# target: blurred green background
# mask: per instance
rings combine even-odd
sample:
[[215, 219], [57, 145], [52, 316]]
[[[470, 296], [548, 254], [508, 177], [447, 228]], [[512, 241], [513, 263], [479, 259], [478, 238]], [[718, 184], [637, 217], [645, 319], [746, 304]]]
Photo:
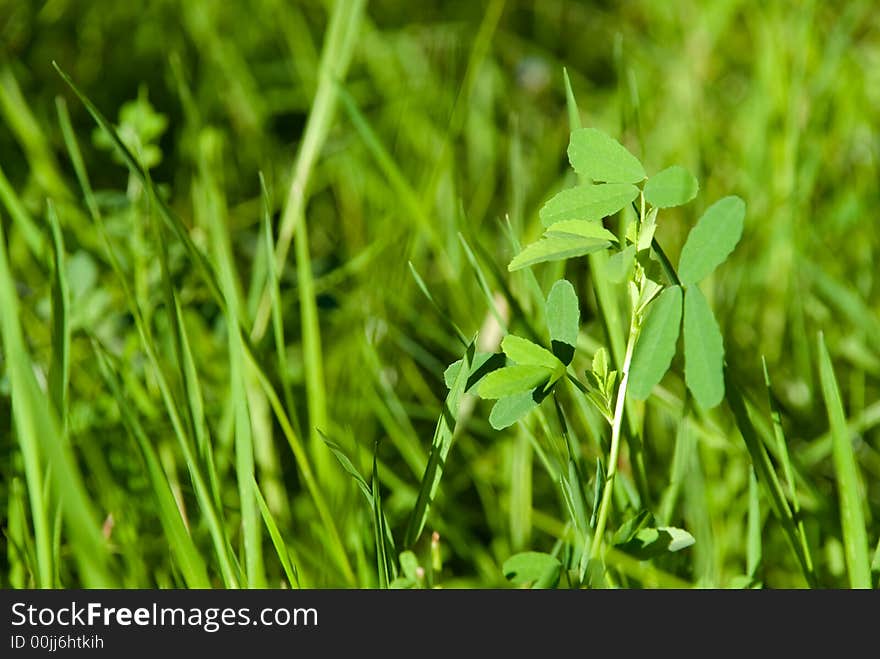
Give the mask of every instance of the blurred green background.
[[[412, 262], [440, 306], [470, 337], [491, 315], [462, 240], [473, 249], [493, 293], [515, 299], [511, 330], [542, 313], [525, 277], [505, 271], [513, 252], [504, 224], [524, 244], [540, 235], [539, 207], [556, 191], [573, 183], [565, 154], [569, 133], [562, 70], [569, 74], [584, 122], [616, 136], [644, 162], [649, 175], [673, 163], [685, 165], [702, 183], [695, 204], [661, 213], [658, 237], [674, 261], [699, 212], [726, 193], [742, 196], [748, 206], [744, 238], [725, 266], [703, 286], [723, 329], [728, 367], [745, 384], [758, 411], [769, 419], [760, 357], [765, 356], [799, 476], [804, 518], [823, 585], [845, 584], [828, 427], [817, 375], [816, 335], [823, 330], [833, 358], [861, 473], [872, 554], [880, 531], [880, 298], [877, 217], [880, 187], [880, 16], [875, 2], [580, 2], [369, 2], [356, 28], [350, 67], [331, 88], [342, 95], [310, 172], [304, 207], [322, 353], [304, 347], [297, 254], [292, 250], [280, 275], [287, 372], [280, 373], [271, 328], [254, 346], [276, 387], [289, 380], [288, 412], [304, 441], [310, 436], [309, 359], [321, 359], [325, 431], [367, 475], [377, 440], [385, 509], [394, 535], [402, 537], [446, 391], [442, 370], [460, 356], [460, 346], [416, 285], [407, 263]], [[255, 318], [266, 270], [258, 172], [266, 177], [276, 237], [296, 158], [312, 110], [332, 2], [261, 0], [249, 2], [101, 2], [0, 0], [0, 210], [27, 343], [42, 381], [51, 358], [50, 271], [28, 244], [50, 239], [45, 198], [56, 203], [66, 245], [72, 338], [67, 429], [98, 516], [109, 525], [123, 586], [181, 585], [180, 575], [170, 559], [136, 449], [126, 433], [116, 400], [96, 369], [90, 335], [115, 356], [128, 401], [153, 444], [210, 566], [210, 544], [168, 419], [121, 289], [83, 199], [59, 126], [56, 97], [64, 99], [110, 237], [169, 372], [174, 368], [158, 246], [142, 190], [116, 158], [84, 107], [50, 65], [54, 59], [110, 120], [137, 135], [152, 177], [199, 247], [210, 251], [211, 218], [220, 217], [228, 235], [245, 317]], [[552, 428], [535, 421], [499, 433], [489, 429], [487, 404], [479, 401], [450, 454], [428, 529], [440, 532], [444, 586], [503, 586], [502, 562], [516, 550], [560, 550], [567, 516], [552, 469], [542, 463], [540, 447], [552, 445]], [[350, 577], [325, 555], [327, 543], [294, 458], [264, 398], [250, 396], [257, 478], [306, 584], [375, 586], [371, 509], [319, 439], [307, 444], [353, 569]], [[747, 572], [748, 455], [725, 406], [695, 418], [693, 454], [668, 522], [687, 528], [698, 540], [693, 548], [659, 563], [659, 568], [692, 584], [725, 587]], [[239, 532], [234, 450], [235, 419], [224, 316], [179, 243], [169, 237], [167, 260], [193, 347], [221, 490], [220, 507], [235, 545]], [[33, 584], [22, 467], [12, 424], [9, 381], [0, 374], [0, 452], [8, 586]], [[678, 367], [644, 408], [646, 464], [655, 503], [667, 496], [684, 391]], [[779, 587], [803, 585], [795, 560], [763, 503], [763, 553], [756, 582]], [[575, 259], [564, 268], [582, 299], [582, 369], [604, 339], [584, 262]], [[573, 413], [590, 481], [600, 452], [585, 410]], [[267, 536], [263, 540], [270, 586], [284, 581]], [[81, 583], [62, 545], [58, 585]], [[544, 292], [563, 271], [548, 267], [535, 270]], [[425, 539], [414, 550], [427, 562]], [[622, 584], [642, 584], [629, 572]]]

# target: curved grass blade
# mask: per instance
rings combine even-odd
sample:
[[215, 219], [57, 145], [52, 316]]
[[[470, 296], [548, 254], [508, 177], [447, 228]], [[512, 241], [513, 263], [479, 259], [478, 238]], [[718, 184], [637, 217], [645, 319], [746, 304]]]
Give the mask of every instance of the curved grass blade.
[[406, 532], [404, 542], [405, 547], [412, 547], [418, 539], [423, 530], [442, 477], [448, 455], [454, 436], [459, 408], [464, 393], [475, 352], [475, 338], [468, 345], [462, 358], [462, 365], [459, 369], [445, 402], [439, 419], [436, 426], [431, 449], [415, 506], [412, 512]]
[[303, 587], [300, 581], [296, 565], [292, 558], [274, 518], [255, 479], [252, 485], [254, 494], [260, 510], [261, 515], [270, 537], [289, 584], [294, 588], [299, 588]]
[[43, 395], [35, 378], [33, 364], [26, 346], [19, 321], [18, 300], [8, 262], [4, 232], [0, 222], [0, 310], [0, 336], [3, 342], [7, 373], [12, 393], [13, 420], [25, 463], [25, 469], [34, 523], [38, 530], [38, 565], [41, 584], [48, 587], [52, 579], [51, 534], [46, 512], [48, 508], [43, 499], [43, 474], [47, 472], [54, 494], [60, 502], [66, 528], [71, 538], [71, 548], [79, 568], [83, 582], [88, 587], [111, 587], [116, 581], [112, 573], [110, 554], [70, 445], [63, 441], [60, 425], [48, 398]]
[[784, 494], [782, 486], [775, 471], [768, 452], [748, 413], [740, 388], [732, 380], [729, 374], [725, 372], [726, 388], [726, 398], [747, 449], [759, 483], [767, 496], [773, 513], [780, 523], [785, 536], [799, 563], [808, 585], [812, 588], [816, 586], [815, 578], [807, 558], [799, 541], [795, 520]]
[[830, 356], [825, 343], [823, 335], [820, 331], [818, 339], [819, 374], [833, 442], [833, 461], [838, 490], [840, 516], [850, 588], [872, 588], [872, 582], [868, 551], [868, 543], [861, 490], [859, 482], [859, 472], [850, 437], [846, 427], [846, 419]]
[[50, 396], [61, 423], [63, 432], [66, 437], [68, 422], [68, 390], [70, 370], [70, 345], [71, 341], [69, 315], [70, 295], [66, 272], [64, 243], [60, 225], [54, 205], [51, 200], [47, 200], [47, 213], [53, 237], [54, 261], [51, 296], [52, 322], [52, 353], [48, 379]]
[[112, 125], [85, 94], [80, 90], [69, 76], [53, 61], [53, 67], [78, 97], [94, 120], [107, 135], [132, 174], [140, 180], [159, 214], [182, 244], [216, 300], [222, 305], [224, 301], [217, 278], [210, 263], [204, 254], [194, 243], [182, 221], [177, 217], [160, 196], [147, 173], [141, 166], [137, 159], [126, 146]]
[[211, 585], [203, 558], [193, 541], [189, 533], [158, 455], [152, 445], [130, 405], [123, 395], [121, 385], [114, 373], [114, 368], [110, 366], [106, 352], [94, 338], [92, 344], [100, 372], [116, 400], [121, 419], [128, 433], [136, 444], [146, 467], [145, 471], [152, 490], [157, 508], [156, 512], [167, 540], [167, 545], [177, 564], [188, 588], [210, 588]]
[[813, 563], [802, 515], [795, 477], [795, 472], [788, 449], [788, 444], [783, 430], [778, 400], [772, 389], [768, 370], [765, 358], [762, 355], [762, 363], [764, 375], [764, 380], [768, 396], [774, 435], [776, 439], [778, 456], [781, 460], [785, 480], [788, 487], [788, 494], [796, 524], [799, 538], [805, 560], [805, 566], [812, 575], [814, 571]]

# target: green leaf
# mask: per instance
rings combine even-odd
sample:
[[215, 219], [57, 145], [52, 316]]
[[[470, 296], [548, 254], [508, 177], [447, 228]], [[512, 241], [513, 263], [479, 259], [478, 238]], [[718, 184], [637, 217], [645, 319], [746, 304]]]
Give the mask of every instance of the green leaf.
[[667, 552], [676, 552], [693, 545], [695, 541], [694, 537], [685, 530], [674, 527], [659, 527], [655, 528], [643, 528], [639, 530], [627, 541], [619, 545], [621, 549], [641, 560], [647, 560], [661, 555]]
[[505, 561], [502, 567], [505, 577], [515, 585], [537, 589], [555, 587], [559, 580], [562, 565], [558, 559], [548, 554], [539, 552], [522, 552], [512, 556]]
[[683, 205], [695, 198], [700, 186], [696, 179], [682, 166], [674, 165], [658, 173], [650, 178], [645, 185], [644, 190], [645, 200], [653, 206], [659, 208], [666, 208]]
[[667, 371], [675, 354], [681, 324], [682, 308], [682, 289], [677, 286], [671, 286], [664, 290], [651, 305], [647, 318], [639, 336], [635, 349], [629, 375], [629, 392], [635, 399], [646, 399], [654, 387], [660, 382]]
[[723, 340], [716, 320], [704, 296], [697, 286], [692, 286], [686, 290], [684, 305], [684, 345], [686, 382], [700, 407], [706, 409], [716, 406], [724, 396], [723, 360], [724, 356]]
[[531, 365], [516, 365], [503, 368], [486, 375], [479, 388], [479, 393], [482, 398], [491, 399], [502, 398], [533, 389], [551, 376], [551, 370], [543, 366]]
[[581, 256], [607, 248], [611, 244], [608, 240], [555, 235], [540, 240], [524, 248], [508, 265], [508, 270], [512, 272], [539, 263], [560, 260]]
[[564, 373], [564, 364], [550, 351], [522, 337], [509, 334], [502, 341], [502, 349], [507, 356], [517, 364], [524, 365], [540, 366], [555, 372], [561, 369]]
[[561, 279], [554, 283], [547, 298], [546, 307], [546, 316], [551, 342], [551, 348], [554, 354], [566, 365], [571, 364], [576, 348], [580, 317], [578, 299], [573, 285], [567, 279]]
[[573, 236], [618, 242], [617, 237], [597, 222], [588, 222], [580, 220], [566, 220], [557, 222], [549, 226], [545, 232], [545, 236], [550, 237], [571, 237]]
[[510, 426], [534, 409], [539, 404], [533, 391], [525, 391], [518, 394], [504, 397], [497, 400], [490, 413], [489, 422], [493, 429], [497, 430], [501, 430]]
[[681, 281], [685, 286], [698, 282], [710, 274], [727, 258], [741, 238], [744, 223], [745, 207], [743, 200], [735, 196], [729, 196], [720, 200], [708, 208], [690, 232], [680, 255], [678, 274]]
[[568, 151], [568, 156], [572, 166], [579, 175], [592, 180], [610, 183], [637, 183], [646, 178], [644, 167], [623, 145], [603, 132], [593, 128], [580, 128], [572, 131]]
[[639, 195], [639, 190], [636, 186], [629, 184], [610, 183], [594, 185], [581, 185], [563, 190], [547, 201], [538, 213], [545, 227], [559, 221], [574, 220], [595, 222], [618, 212], [629, 205]]
[[[505, 366], [506, 362], [505, 356], [500, 353], [495, 353], [477, 352], [474, 358], [466, 384], [465, 391], [469, 391], [474, 386], [488, 373]], [[444, 381], [448, 389], [451, 389], [459, 372], [463, 360], [459, 359], [450, 365], [444, 372]]]
[[819, 374], [831, 431], [834, 469], [839, 496], [839, 509], [848, 576], [851, 588], [872, 588], [871, 571], [869, 561], [866, 522], [862, 506], [864, 498], [859, 481], [859, 472], [833, 367], [823, 336], [820, 331], [818, 340], [819, 356]]

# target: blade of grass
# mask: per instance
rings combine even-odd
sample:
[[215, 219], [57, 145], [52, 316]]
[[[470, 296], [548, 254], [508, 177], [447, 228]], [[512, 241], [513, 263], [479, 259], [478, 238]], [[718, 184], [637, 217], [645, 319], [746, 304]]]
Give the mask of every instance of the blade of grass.
[[229, 540], [222, 523], [209, 488], [206, 483], [191, 445], [190, 437], [186, 431], [168, 382], [159, 364], [156, 348], [141, 312], [130, 289], [113, 246], [107, 233], [84, 168], [77, 143], [71, 132], [66, 137], [66, 145], [76, 166], [78, 178], [86, 196], [92, 217], [99, 230], [109, 260], [121, 287], [131, 313], [149, 364], [153, 371], [167, 412], [185, 460], [201, 511], [205, 516], [226, 587], [238, 587], [238, 579], [234, 571], [229, 551]]
[[122, 392], [122, 387], [115, 375], [117, 368], [111, 365], [107, 351], [93, 338], [92, 345], [102, 377], [109, 387], [115, 399], [123, 422], [130, 436], [136, 444], [146, 468], [146, 473], [157, 507], [156, 512], [167, 540], [167, 546], [174, 557], [188, 588], [210, 588], [211, 584], [203, 558], [189, 533], [158, 455], [149, 440], [134, 411]]
[[289, 584], [294, 588], [301, 588], [303, 587], [295, 564], [285, 543], [275, 520], [264, 498], [256, 481], [253, 481], [253, 489], [263, 520], [271, 539]]
[[259, 177], [261, 193], [263, 230], [267, 259], [267, 285], [271, 296], [273, 332], [278, 372], [285, 404], [290, 414], [294, 429], [301, 435], [293, 393], [292, 384], [287, 358], [286, 343], [284, 334], [283, 317], [279, 284], [279, 277], [274, 257], [275, 245], [273, 238], [270, 217], [270, 198], [263, 174], [259, 172]]
[[448, 394], [436, 426], [430, 454], [421, 484], [417, 501], [411, 514], [404, 541], [405, 547], [412, 547], [418, 539], [424, 528], [432, 504], [436, 495], [453, 439], [460, 403], [463, 396], [475, 352], [475, 339], [469, 343], [462, 357], [462, 364]]
[[749, 470], [749, 485], [747, 527], [747, 540], [746, 544], [747, 564], [746, 572], [751, 579], [753, 583], [758, 582], [758, 571], [761, 566], [763, 553], [762, 548], [762, 525], [758, 484], [754, 469]]
[[142, 168], [137, 159], [125, 145], [112, 125], [85, 94], [80, 90], [69, 76], [53, 61], [53, 67], [78, 97], [98, 125], [110, 139], [117, 153], [124, 161], [133, 176], [143, 184], [153, 206], [178, 239], [184, 246], [192, 262], [200, 273], [215, 299], [222, 305], [224, 301], [216, 276], [206, 256], [194, 243], [182, 221], [167, 205], [150, 179], [146, 171]]
[[49, 386], [50, 396], [61, 423], [63, 435], [67, 436], [68, 418], [68, 391], [70, 371], [70, 330], [69, 315], [70, 295], [65, 266], [65, 249], [59, 221], [53, 203], [47, 201], [47, 214], [53, 237], [54, 261], [51, 296], [52, 320], [52, 351], [49, 372]]
[[732, 379], [729, 369], [725, 369], [726, 390], [726, 398], [749, 454], [758, 480], [770, 502], [771, 509], [778, 520], [788, 541], [798, 560], [807, 583], [811, 588], [816, 586], [815, 576], [809, 567], [809, 563], [799, 540], [795, 521], [766, 448], [749, 416], [739, 385]]
[[823, 335], [820, 331], [818, 338], [819, 375], [833, 442], [833, 461], [838, 490], [840, 517], [850, 588], [872, 588], [871, 572], [868, 553], [868, 543], [865, 518], [862, 506], [863, 499], [859, 482], [859, 472], [851, 441], [846, 426], [846, 419], [830, 355], [827, 349]]
[[355, 581], [355, 577], [333, 517], [327, 504], [310, 463], [308, 453], [293, 428], [278, 396], [264, 372], [257, 367], [253, 355], [248, 352], [248, 357], [284, 435], [288, 442], [306, 487], [314, 503], [329, 540], [329, 548], [340, 568], [346, 581], [352, 585]]
[[374, 450], [371, 489], [373, 505], [372, 509], [374, 528], [374, 539], [376, 550], [378, 579], [380, 588], [387, 588], [396, 575], [393, 566], [394, 560], [393, 553], [390, 557], [385, 541], [386, 533], [386, 521], [381, 500], [381, 488], [378, 478], [378, 470], [376, 452], [378, 448], [378, 444]]
[[[305, 211], [307, 198], [306, 193], [313, 169], [322, 149], [335, 115], [339, 84], [345, 77], [352, 57], [366, 2], [362, 0], [336, 0], [332, 10], [319, 65], [318, 85], [311, 107], [294, 168], [294, 172], [281, 221], [275, 255], [277, 271], [281, 271], [285, 265], [291, 241], [297, 236], [296, 258], [305, 349], [310, 356], [307, 379], [311, 402], [310, 414], [317, 414], [308, 421], [311, 428], [326, 428], [326, 419], [321, 417], [321, 391], [320, 352], [313, 353], [314, 343], [317, 324], [311, 280]], [[254, 340], [259, 340], [266, 330], [271, 310], [271, 297], [269, 291], [264, 291], [251, 335]], [[309, 436], [314, 440], [311, 447], [315, 448], [321, 439], [315, 430]], [[326, 447], [321, 446], [320, 451], [326, 451]], [[311, 335], [306, 342], [305, 334]]]
[[46, 242], [42, 233], [24, 206], [0, 167], [0, 200], [10, 215], [16, 228], [21, 234], [27, 246], [38, 261], [42, 261], [46, 253]]
[[802, 515], [793, 465], [788, 449], [788, 444], [782, 427], [781, 416], [777, 399], [772, 389], [768, 370], [765, 358], [762, 356], [764, 379], [769, 401], [774, 434], [777, 445], [777, 453], [781, 458], [783, 473], [788, 489], [788, 496], [791, 503], [793, 516], [796, 522], [798, 534], [807, 568], [810, 572], [814, 573], [813, 563]]
[[0, 310], [0, 334], [3, 340], [9, 381], [12, 392], [13, 418], [24, 462], [37, 544], [39, 587], [50, 587], [53, 573], [52, 560], [51, 532], [47, 515], [48, 507], [43, 497], [43, 473], [46, 468], [53, 482], [53, 492], [61, 503], [67, 530], [71, 538], [71, 546], [84, 584], [91, 587], [109, 587], [117, 582], [112, 573], [110, 555], [70, 445], [63, 441], [60, 425], [48, 398], [42, 393], [34, 375], [34, 367], [25, 343], [19, 323], [18, 300], [7, 257], [5, 236], [0, 223]]
[[246, 380], [246, 366], [242, 336], [238, 329], [240, 314], [240, 294], [237, 287], [238, 277], [235, 266], [226, 221], [226, 203], [212, 172], [219, 168], [221, 143], [215, 133], [204, 132], [200, 147], [199, 197], [201, 214], [207, 226], [215, 264], [218, 272], [221, 292], [225, 300], [229, 370], [230, 398], [234, 409], [235, 467], [242, 521], [243, 555], [248, 588], [265, 587], [265, 577], [262, 559], [262, 537], [259, 520], [259, 511], [253, 486], [255, 482], [254, 436]]

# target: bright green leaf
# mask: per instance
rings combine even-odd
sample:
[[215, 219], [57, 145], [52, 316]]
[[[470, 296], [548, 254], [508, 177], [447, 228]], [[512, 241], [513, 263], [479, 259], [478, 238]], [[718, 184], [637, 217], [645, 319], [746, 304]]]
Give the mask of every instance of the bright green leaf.
[[662, 292], [651, 305], [647, 317], [636, 344], [629, 376], [629, 391], [634, 398], [643, 399], [648, 397], [655, 385], [659, 383], [668, 369], [675, 354], [680, 328], [682, 312], [682, 289], [677, 286], [671, 286]]
[[582, 185], [563, 190], [546, 202], [539, 212], [543, 225], [548, 226], [559, 221], [574, 220], [595, 222], [618, 212], [629, 205], [639, 194], [638, 188], [630, 184], [610, 183], [612, 184]]
[[674, 527], [659, 527], [657, 531], [666, 532], [672, 537], [666, 549], [671, 552], [675, 552], [691, 546], [695, 544], [695, 538], [686, 530]]
[[568, 280], [562, 279], [554, 283], [547, 298], [546, 307], [546, 316], [553, 354], [566, 365], [572, 362], [577, 342], [580, 316], [577, 295], [573, 286]]
[[572, 131], [568, 151], [568, 155], [572, 166], [579, 175], [592, 180], [610, 183], [637, 183], [646, 178], [644, 167], [623, 145], [603, 132], [593, 128], [581, 128]]
[[524, 248], [508, 265], [508, 271], [513, 271], [543, 262], [559, 260], [581, 256], [607, 248], [611, 244], [606, 240], [557, 235], [545, 238]]
[[[466, 382], [465, 391], [469, 390], [475, 385], [488, 373], [504, 366], [506, 362], [504, 355], [499, 353], [495, 353], [477, 352], [470, 369], [470, 373]], [[448, 389], [452, 389], [453, 386], [462, 364], [463, 360], [459, 359], [448, 366], [444, 373], [444, 381]]]
[[585, 238], [590, 238], [604, 240], [611, 242], [618, 242], [617, 237], [597, 222], [587, 222], [580, 220], [566, 220], [557, 222], [549, 226], [545, 232], [545, 236], [550, 237], [560, 236], [561, 237], [568, 237], [575, 236]]
[[744, 223], [745, 207], [743, 200], [735, 196], [729, 196], [720, 200], [708, 208], [690, 232], [680, 256], [678, 274], [685, 287], [700, 281], [713, 272], [727, 257], [731, 253], [741, 237]]
[[724, 396], [723, 360], [724, 356], [723, 340], [716, 320], [704, 296], [696, 285], [686, 289], [684, 305], [684, 345], [686, 382], [700, 407], [706, 409], [716, 406]]
[[645, 185], [644, 190], [645, 200], [653, 206], [659, 208], [665, 208], [683, 205], [695, 197], [699, 189], [699, 185], [696, 179], [682, 166], [674, 165], [658, 173], [650, 178]]
[[819, 372], [832, 440], [832, 454], [839, 499], [839, 510], [850, 588], [872, 588], [866, 521], [862, 507], [865, 496], [859, 482], [859, 469], [854, 452], [841, 397], [830, 356], [821, 332], [818, 340], [819, 356]]
[[523, 417], [538, 405], [534, 391], [525, 391], [518, 394], [504, 397], [499, 399], [492, 408], [489, 418], [490, 425], [496, 430], [501, 430], [508, 427]]
[[548, 554], [539, 552], [523, 552], [512, 556], [505, 561], [502, 567], [505, 577], [515, 585], [537, 589], [544, 588], [552, 588], [558, 583], [562, 565], [558, 559]]
[[516, 365], [503, 368], [488, 374], [483, 380], [479, 388], [479, 393], [482, 398], [495, 399], [513, 395], [536, 387], [551, 376], [551, 370], [543, 366], [529, 365]]
[[554, 371], [565, 367], [554, 354], [543, 347], [521, 337], [509, 334], [503, 339], [501, 347], [507, 357], [520, 365], [528, 365], [539, 366]]

